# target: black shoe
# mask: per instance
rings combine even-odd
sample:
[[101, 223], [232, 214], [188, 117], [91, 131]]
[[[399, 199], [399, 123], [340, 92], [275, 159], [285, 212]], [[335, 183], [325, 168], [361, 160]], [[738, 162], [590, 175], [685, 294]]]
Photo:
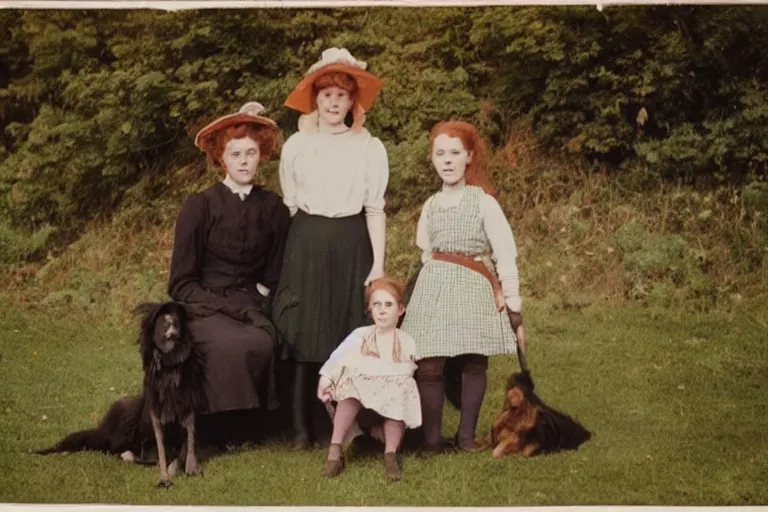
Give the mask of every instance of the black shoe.
[[421, 457], [431, 457], [437, 455], [443, 454], [452, 453], [456, 451], [456, 447], [450, 440], [446, 439], [442, 439], [441, 442], [436, 445], [426, 444], [426, 443], [422, 445], [417, 454]]
[[293, 439], [291, 445], [294, 450], [309, 450], [312, 446], [309, 438], [307, 434], [302, 432], [296, 435]]
[[484, 450], [487, 447], [473, 440], [471, 444], [467, 445], [463, 445], [459, 442], [458, 433], [454, 437], [453, 442], [456, 449], [469, 453], [476, 453]]

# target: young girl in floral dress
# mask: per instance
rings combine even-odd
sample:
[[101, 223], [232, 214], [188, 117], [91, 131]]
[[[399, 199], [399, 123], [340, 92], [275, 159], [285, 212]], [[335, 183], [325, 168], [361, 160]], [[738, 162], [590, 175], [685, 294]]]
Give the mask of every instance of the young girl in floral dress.
[[337, 402], [332, 437], [328, 455], [323, 470], [323, 476], [334, 477], [344, 470], [344, 461], [341, 444], [361, 407], [373, 410], [384, 418], [383, 426], [385, 445], [384, 463], [387, 476], [393, 480], [399, 480], [402, 474], [396, 456], [406, 427], [412, 429], [421, 426], [420, 398], [413, 374], [416, 369], [414, 340], [406, 333], [396, 327], [399, 318], [404, 312], [403, 297], [405, 284], [388, 277], [384, 277], [371, 282], [366, 291], [366, 302], [375, 325], [356, 328], [334, 352], [321, 369], [317, 393], [319, 400]]
[[426, 452], [438, 452], [444, 447], [441, 433], [444, 396], [443, 371], [447, 358], [459, 357], [462, 373], [460, 424], [454, 440], [460, 449], [472, 452], [482, 448], [475, 438], [476, 425], [486, 389], [488, 356], [515, 353], [517, 342], [524, 348], [524, 341], [515, 240], [507, 219], [495, 198], [495, 192], [484, 174], [485, 143], [475, 127], [466, 122], [448, 121], [436, 124], [430, 135], [432, 162], [443, 183], [440, 191], [428, 198], [423, 207], [417, 228], [416, 242], [422, 253], [422, 265], [408, 305], [408, 312], [401, 327], [415, 339], [418, 356], [418, 387], [421, 401]]

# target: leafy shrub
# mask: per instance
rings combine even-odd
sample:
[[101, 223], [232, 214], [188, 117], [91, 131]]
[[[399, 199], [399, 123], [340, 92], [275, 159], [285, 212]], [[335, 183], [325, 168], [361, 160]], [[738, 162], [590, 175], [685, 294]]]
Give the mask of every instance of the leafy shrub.
[[643, 224], [635, 221], [630, 221], [618, 229], [608, 240], [619, 250], [626, 284], [626, 293], [631, 298], [666, 306], [674, 302], [677, 307], [682, 302], [688, 300], [694, 302], [696, 308], [705, 310], [716, 304], [716, 291], [711, 279], [699, 268], [700, 261], [684, 238], [678, 235], [661, 235], [649, 232]]
[[30, 235], [19, 232], [0, 220], [0, 265], [4, 265], [13, 264], [26, 259], [36, 257], [42, 255], [52, 234], [55, 232], [55, 228], [49, 225], [44, 226]]

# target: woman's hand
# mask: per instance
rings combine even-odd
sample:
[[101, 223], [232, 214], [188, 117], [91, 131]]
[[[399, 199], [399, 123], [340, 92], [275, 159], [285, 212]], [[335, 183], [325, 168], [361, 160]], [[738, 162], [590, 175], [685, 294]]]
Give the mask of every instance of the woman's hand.
[[371, 282], [382, 277], [385, 275], [384, 271], [383, 266], [378, 265], [374, 265], [371, 270], [368, 276], [364, 282], [364, 286], [368, 286]]
[[318, 383], [317, 394], [318, 399], [325, 403], [332, 399], [331, 392], [331, 388], [333, 384], [331, 380], [327, 377], [321, 376]]

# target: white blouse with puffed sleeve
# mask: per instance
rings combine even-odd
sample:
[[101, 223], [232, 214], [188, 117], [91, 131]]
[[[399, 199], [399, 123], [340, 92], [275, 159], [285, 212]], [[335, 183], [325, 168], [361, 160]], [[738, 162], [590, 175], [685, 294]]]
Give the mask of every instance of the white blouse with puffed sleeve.
[[385, 195], [389, 176], [388, 156], [382, 142], [364, 129], [360, 131], [350, 130], [340, 134], [317, 133], [309, 134], [298, 132], [289, 137], [282, 149], [279, 174], [284, 202], [293, 216], [300, 209], [309, 214], [330, 217], [342, 217], [354, 215], [364, 209], [367, 216], [384, 215]]

